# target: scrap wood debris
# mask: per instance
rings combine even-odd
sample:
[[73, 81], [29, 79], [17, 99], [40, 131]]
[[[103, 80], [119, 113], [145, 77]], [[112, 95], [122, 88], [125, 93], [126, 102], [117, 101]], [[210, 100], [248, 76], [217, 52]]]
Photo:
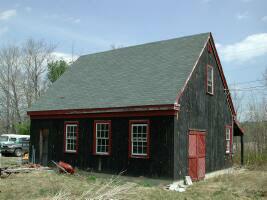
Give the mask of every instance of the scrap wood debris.
[[167, 190], [181, 192], [185, 192], [187, 187], [193, 184], [191, 179], [190, 176], [185, 176], [185, 179], [181, 181], [175, 182], [166, 186], [164, 189]]
[[6, 167], [0, 168], [0, 178], [4, 178], [8, 176], [13, 173], [28, 173], [33, 171], [42, 170], [49, 170], [52, 168], [48, 167], [44, 167], [38, 164], [28, 164], [21, 167], [14, 168]]

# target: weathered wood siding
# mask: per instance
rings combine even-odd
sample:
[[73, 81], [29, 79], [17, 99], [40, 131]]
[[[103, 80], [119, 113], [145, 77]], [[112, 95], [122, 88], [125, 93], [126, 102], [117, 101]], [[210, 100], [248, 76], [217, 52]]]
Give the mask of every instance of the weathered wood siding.
[[[189, 129], [195, 129], [206, 130], [206, 172], [209, 172], [227, 167], [231, 164], [230, 156], [225, 154], [225, 125], [232, 125], [232, 116], [226, 100], [226, 95], [216, 62], [213, 54], [210, 54], [206, 48], [200, 58], [196, 68], [195, 69], [181, 97], [179, 102], [181, 106], [178, 118], [174, 119], [174, 179], [181, 178], [188, 174], [188, 135]], [[213, 66], [214, 74], [214, 95], [210, 95], [206, 93], [206, 68], [207, 64]]]
[[[174, 125], [173, 116], [163, 116], [165, 117], [126, 118], [128, 117], [120, 118], [74, 119], [68, 120], [70, 119], [31, 119], [31, 143], [36, 147], [36, 160], [39, 161], [39, 139], [40, 131], [43, 127], [49, 129], [49, 147], [48, 160], [53, 160], [57, 161], [62, 160], [82, 169], [87, 169], [98, 170], [99, 165], [99, 161], [101, 158], [102, 172], [118, 173], [126, 170], [125, 174], [137, 176], [164, 177], [169, 178], [173, 178], [173, 129]], [[128, 141], [129, 137], [128, 133], [129, 129], [129, 120], [134, 120], [137, 119], [150, 119], [150, 159], [134, 158], [128, 158]], [[105, 156], [93, 155], [93, 120], [111, 120], [112, 126], [112, 150], [110, 156]], [[64, 153], [64, 122], [68, 121], [79, 121], [79, 127], [78, 154]]]

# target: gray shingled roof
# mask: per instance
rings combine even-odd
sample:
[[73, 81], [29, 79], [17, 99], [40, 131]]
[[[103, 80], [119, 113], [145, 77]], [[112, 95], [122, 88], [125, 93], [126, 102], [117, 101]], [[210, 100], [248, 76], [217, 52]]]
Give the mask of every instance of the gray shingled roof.
[[178, 92], [183, 86], [193, 67], [204, 45], [208, 38], [209, 33], [195, 35], [129, 47], [93, 54], [81, 56], [60, 79], [56, 81], [40, 99], [31, 107], [29, 111], [59, 110], [67, 109], [99, 108], [116, 107], [121, 107], [147, 105], [174, 104]]

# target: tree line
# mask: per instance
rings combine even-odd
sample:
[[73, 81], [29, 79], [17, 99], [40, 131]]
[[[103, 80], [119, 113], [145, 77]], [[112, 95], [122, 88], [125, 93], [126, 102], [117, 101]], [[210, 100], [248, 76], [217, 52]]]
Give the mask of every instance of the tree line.
[[[253, 162], [258, 163], [258, 161], [266, 162], [267, 160], [267, 100], [267, 71], [267, 67], [262, 76], [262, 84], [260, 89], [253, 89], [253, 88], [249, 91], [248, 102], [244, 103], [244, 93], [232, 92], [232, 96], [238, 116], [244, 116], [241, 124], [244, 130], [245, 153], [246, 157], [245, 162], [248, 163]], [[238, 152], [240, 149], [240, 144], [238, 136], [234, 141]]]
[[56, 46], [43, 40], [28, 39], [23, 44], [9, 44], [1, 47], [0, 50], [0, 130], [1, 130], [0, 134], [7, 133], [29, 134], [29, 120], [26, 114], [27, 109], [34, 103], [61, 74], [67, 69], [68, 65], [65, 60], [57, 60], [53, 54]]

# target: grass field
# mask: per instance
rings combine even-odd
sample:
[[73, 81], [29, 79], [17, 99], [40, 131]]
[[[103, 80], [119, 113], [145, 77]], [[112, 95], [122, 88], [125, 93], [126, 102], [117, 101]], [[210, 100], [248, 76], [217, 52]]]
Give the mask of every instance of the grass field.
[[[240, 199], [267, 199], [267, 167], [263, 166], [259, 169], [241, 170], [237, 169], [232, 173], [216, 177], [195, 183], [182, 193], [164, 190], [163, 186], [171, 182], [167, 180], [161, 180], [149, 179], [141, 177], [136, 178], [124, 176], [115, 176], [99, 173], [94, 173], [79, 171], [74, 175], [69, 175], [59, 174], [54, 171], [38, 171], [27, 173], [13, 174], [6, 178], [0, 179], [0, 199], [53, 199], [57, 200], [74, 199], [154, 199]], [[2, 166], [15, 166], [17, 162], [17, 158], [6, 157], [2, 157]]]

